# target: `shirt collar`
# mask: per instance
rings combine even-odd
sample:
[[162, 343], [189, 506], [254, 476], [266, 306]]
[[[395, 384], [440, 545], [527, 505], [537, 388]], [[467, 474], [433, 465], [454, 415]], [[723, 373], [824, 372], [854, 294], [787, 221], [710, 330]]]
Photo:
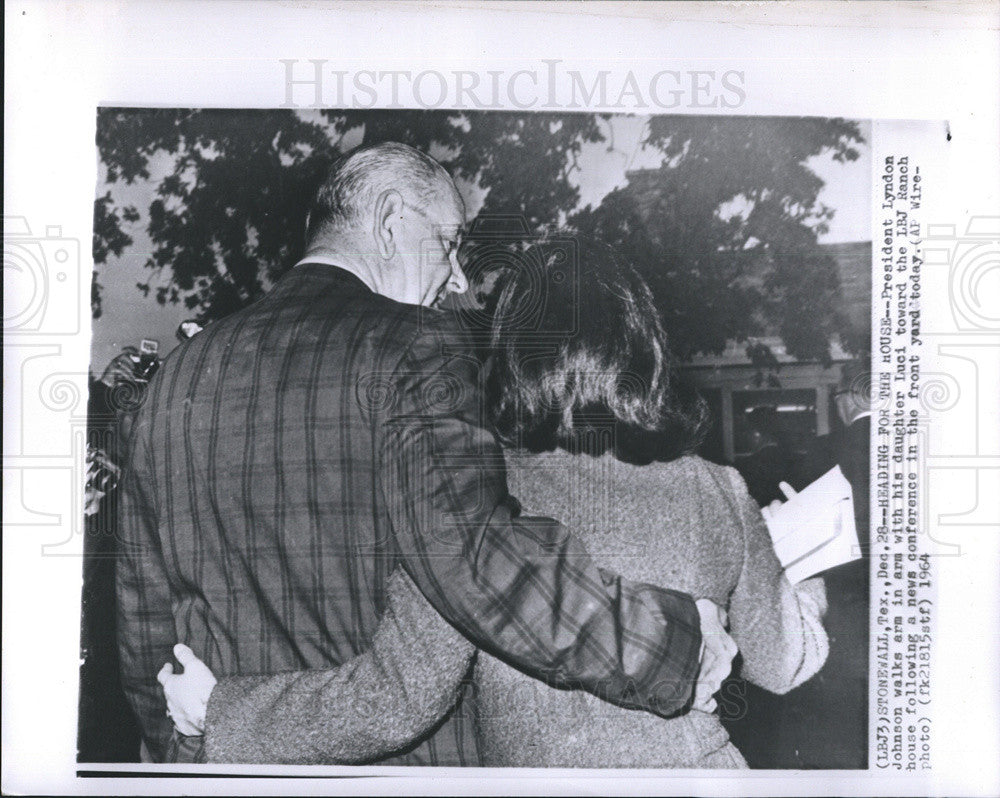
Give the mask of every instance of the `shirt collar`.
[[295, 264], [293, 268], [308, 264], [318, 264], [335, 267], [347, 272], [355, 276], [367, 287], [374, 293], [378, 293], [373, 285], [370, 281], [370, 277], [361, 273], [350, 265], [339, 260], [333, 256], [320, 254], [316, 254], [305, 257]]

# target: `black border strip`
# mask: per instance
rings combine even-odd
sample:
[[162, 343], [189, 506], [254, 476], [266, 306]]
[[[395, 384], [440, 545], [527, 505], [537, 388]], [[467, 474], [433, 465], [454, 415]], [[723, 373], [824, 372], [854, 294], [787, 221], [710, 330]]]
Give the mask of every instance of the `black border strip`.
[[334, 775], [322, 774], [269, 774], [249, 773], [245, 774], [206, 772], [151, 771], [105, 770], [77, 770], [75, 775], [79, 778], [188, 778], [211, 779], [348, 779], [379, 778], [386, 777], [380, 774]]

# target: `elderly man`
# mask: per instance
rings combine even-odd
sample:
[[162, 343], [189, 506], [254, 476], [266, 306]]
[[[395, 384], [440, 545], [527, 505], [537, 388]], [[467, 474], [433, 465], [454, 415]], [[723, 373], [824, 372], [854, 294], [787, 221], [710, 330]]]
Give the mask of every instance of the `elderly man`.
[[[599, 570], [569, 532], [551, 519], [523, 517], [507, 492], [502, 454], [482, 418], [477, 367], [447, 315], [433, 309], [447, 293], [468, 288], [455, 253], [466, 212], [454, 185], [439, 163], [405, 145], [385, 144], [356, 151], [333, 167], [309, 218], [307, 254], [260, 302], [212, 326], [175, 350], [163, 364], [135, 421], [123, 489], [123, 550], [118, 575], [120, 648], [125, 689], [139, 718], [149, 756], [161, 761], [172, 746], [172, 726], [156, 676], [176, 641], [187, 643], [217, 675], [265, 674], [340, 664], [368, 648], [384, 605], [386, 577], [400, 563], [433, 606], [468, 638], [540, 677], [589, 689], [618, 704], [669, 714], [685, 706], [698, 676], [697, 704], [707, 706], [734, 653], [714, 605]], [[455, 717], [398, 763], [477, 764], [468, 724]]]

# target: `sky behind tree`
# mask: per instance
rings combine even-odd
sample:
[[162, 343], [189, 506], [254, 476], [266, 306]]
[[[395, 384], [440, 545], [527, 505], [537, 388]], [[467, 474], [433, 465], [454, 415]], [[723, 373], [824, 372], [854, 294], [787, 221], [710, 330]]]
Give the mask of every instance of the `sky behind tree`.
[[[159, 341], [161, 355], [169, 352], [177, 343], [175, 332], [180, 322], [195, 315], [181, 305], [161, 305], [144, 296], [136, 287], [136, 283], [150, 281], [151, 272], [143, 266], [154, 246], [145, 228], [147, 219], [144, 213], [140, 221], [125, 227], [134, 242], [118, 257], [110, 255], [106, 264], [98, 266], [99, 281], [103, 285], [101, 318], [92, 321], [92, 369], [98, 373], [125, 345], [137, 346], [143, 337]], [[661, 150], [641, 146], [649, 117], [620, 115], [599, 123], [607, 141], [583, 144], [578, 161], [579, 168], [569, 180], [581, 190], [578, 207], [597, 206], [610, 191], [627, 183], [627, 171], [658, 167], [664, 158]], [[825, 155], [811, 159], [808, 165], [825, 183], [818, 200], [835, 211], [827, 232], [819, 237], [820, 244], [870, 240], [870, 193], [871, 163], [869, 146], [857, 146], [860, 156], [856, 161], [840, 163]], [[159, 155], [151, 161], [150, 178], [127, 185], [120, 182], [112, 186], [105, 184], [103, 166], [99, 165], [98, 196], [110, 190], [117, 205], [131, 204], [141, 209], [148, 208], [161, 178], [168, 172], [173, 160], [171, 155]], [[481, 206], [485, 192], [460, 180], [471, 219]], [[870, 135], [870, 123], [862, 122], [859, 128], [866, 143]], [[343, 144], [349, 148], [353, 143], [345, 138]], [[154, 288], [158, 284], [155, 275], [151, 281]], [[299, 112], [308, 119], [311, 112]]]

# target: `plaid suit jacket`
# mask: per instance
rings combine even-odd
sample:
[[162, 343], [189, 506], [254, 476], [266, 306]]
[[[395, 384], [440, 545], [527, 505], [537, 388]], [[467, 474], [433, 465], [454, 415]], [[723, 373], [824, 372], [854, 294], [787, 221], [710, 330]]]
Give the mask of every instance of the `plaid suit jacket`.
[[[368, 648], [383, 608], [387, 575], [400, 562], [435, 608], [474, 643], [553, 683], [582, 687], [619, 704], [670, 715], [687, 703], [697, 671], [700, 641], [698, 613], [690, 596], [622, 579], [597, 568], [571, 534], [552, 519], [523, 517], [507, 489], [502, 454], [484, 420], [479, 367], [448, 314], [395, 302], [372, 292], [355, 276], [334, 267], [306, 263], [290, 271], [262, 301], [210, 326], [170, 354], [154, 379], [132, 428], [122, 485], [121, 554], [118, 567], [119, 639], [124, 685], [153, 757], [165, 756], [172, 728], [156, 676], [177, 641], [187, 643], [218, 676], [262, 674], [340, 664]], [[407, 761], [475, 765], [466, 728], [458, 721], [440, 730], [456, 740], [445, 749], [432, 743]]]

